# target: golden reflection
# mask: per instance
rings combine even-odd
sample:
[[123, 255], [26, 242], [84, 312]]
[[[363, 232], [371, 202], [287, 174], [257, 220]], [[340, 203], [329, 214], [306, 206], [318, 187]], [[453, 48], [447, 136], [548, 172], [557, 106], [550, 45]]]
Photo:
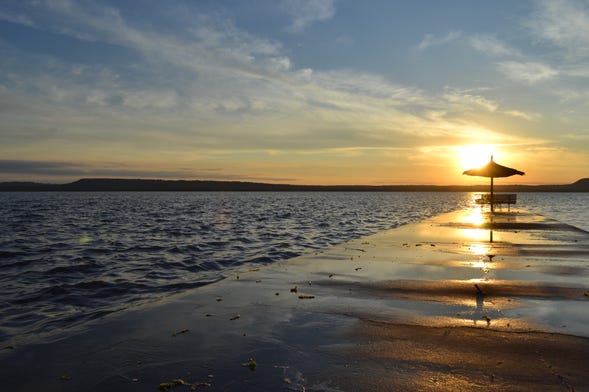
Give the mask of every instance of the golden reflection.
[[486, 238], [487, 234], [485, 230], [479, 229], [464, 229], [463, 232], [464, 237], [467, 239], [478, 241], [482, 241]]
[[483, 272], [488, 273], [490, 269], [489, 267], [489, 263], [485, 261], [481, 260], [480, 261], [474, 262], [471, 263], [471, 266], [475, 268], [480, 268]]
[[85, 244], [88, 243], [92, 241], [92, 237], [91, 237], [88, 235], [84, 235], [77, 241], [81, 244]]
[[485, 218], [481, 209], [479, 208], [473, 208], [469, 210], [468, 209], [468, 214], [463, 217], [465, 223], [469, 223], [475, 226], [480, 226], [485, 222]]
[[469, 248], [472, 254], [478, 257], [478, 260], [470, 263], [473, 268], [479, 268], [483, 273], [482, 280], [488, 280], [488, 276], [489, 272], [493, 269], [493, 259], [495, 256], [493, 253], [492, 246], [491, 244], [479, 243], [475, 243], [477, 244], [472, 244]]
[[487, 244], [480, 243], [476, 243], [471, 245], [470, 245], [469, 249], [474, 255], [481, 256], [489, 254], [490, 248]]
[[473, 268], [477, 268], [481, 270], [482, 272], [482, 276], [483, 277], [479, 278], [470, 279], [470, 281], [475, 283], [480, 282], [484, 282], [489, 280], [489, 276], [488, 276], [491, 271], [493, 267], [492, 262], [489, 261], [489, 262], [481, 260], [478, 262], [474, 262], [471, 264]]

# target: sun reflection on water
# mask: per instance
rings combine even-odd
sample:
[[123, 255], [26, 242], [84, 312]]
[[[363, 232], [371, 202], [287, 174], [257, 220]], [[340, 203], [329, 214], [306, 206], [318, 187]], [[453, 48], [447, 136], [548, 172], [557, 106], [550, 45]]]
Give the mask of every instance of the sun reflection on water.
[[485, 222], [485, 218], [481, 209], [477, 208], [473, 208], [469, 210], [468, 209], [468, 214], [464, 216], [464, 222], [467, 223], [471, 224], [475, 226], [480, 226]]
[[479, 243], [475, 243], [469, 246], [469, 248], [471, 253], [478, 256], [481, 256], [489, 254], [490, 248], [487, 244]]

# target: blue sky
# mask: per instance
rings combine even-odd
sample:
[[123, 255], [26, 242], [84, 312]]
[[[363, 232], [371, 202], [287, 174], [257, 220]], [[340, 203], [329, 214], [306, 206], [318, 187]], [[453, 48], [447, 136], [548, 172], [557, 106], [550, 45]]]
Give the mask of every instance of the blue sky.
[[349, 0], [213, 1], [7, 1], [0, 4], [0, 180], [28, 180], [62, 182], [84, 177], [131, 177], [208, 179], [323, 184], [460, 184], [486, 181], [461, 176], [462, 170], [493, 153], [499, 162], [526, 171], [527, 176], [503, 180], [524, 183], [567, 183], [588, 175], [589, 160], [589, 2], [569, 0], [535, 1], [353, 1]]

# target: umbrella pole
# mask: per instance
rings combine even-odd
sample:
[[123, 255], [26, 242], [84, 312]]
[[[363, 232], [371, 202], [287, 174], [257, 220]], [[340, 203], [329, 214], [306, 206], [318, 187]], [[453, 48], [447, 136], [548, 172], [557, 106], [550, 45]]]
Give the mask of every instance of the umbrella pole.
[[490, 196], [491, 212], [494, 212], [494, 200], [493, 183], [493, 177], [491, 177], [490, 180]]

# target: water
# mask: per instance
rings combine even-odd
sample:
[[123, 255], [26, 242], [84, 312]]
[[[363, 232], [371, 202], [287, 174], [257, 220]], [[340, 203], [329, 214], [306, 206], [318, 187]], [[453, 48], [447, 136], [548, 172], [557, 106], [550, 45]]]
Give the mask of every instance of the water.
[[[37, 339], [63, 329], [76, 327], [111, 313], [222, 279], [236, 268], [271, 263], [304, 253], [471, 205], [472, 195], [467, 193], [150, 193], [0, 193], [0, 330], [0, 342]], [[519, 194], [519, 204], [548, 216], [587, 227], [586, 194]]]
[[523, 193], [518, 195], [518, 202], [528, 210], [560, 221], [575, 226], [589, 232], [589, 193]]

